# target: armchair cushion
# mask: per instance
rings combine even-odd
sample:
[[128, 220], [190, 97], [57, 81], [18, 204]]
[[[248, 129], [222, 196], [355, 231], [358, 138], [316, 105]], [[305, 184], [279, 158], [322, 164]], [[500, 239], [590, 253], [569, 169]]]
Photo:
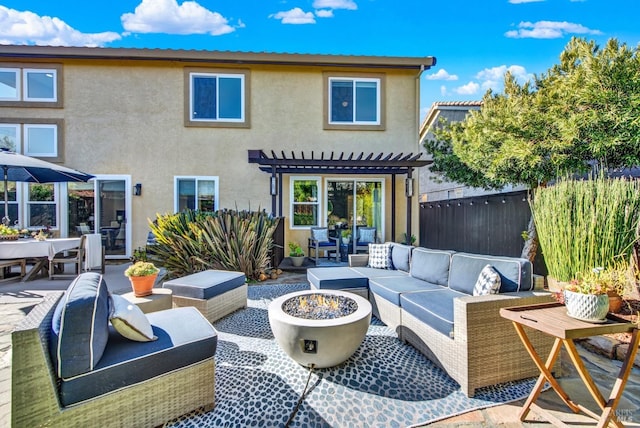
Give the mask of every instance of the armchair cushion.
[[327, 242], [329, 241], [328, 230], [327, 228], [311, 228], [311, 238], [315, 241], [323, 242]]
[[393, 266], [391, 258], [391, 248], [389, 243], [382, 244], [369, 244], [369, 252], [368, 267], [380, 269], [393, 269]]
[[119, 295], [112, 295], [112, 308], [110, 320], [115, 330], [123, 336], [133, 341], [144, 342], [152, 341], [158, 338], [154, 336], [152, 327], [146, 316], [140, 308], [123, 297]]
[[359, 236], [358, 237], [358, 242], [361, 243], [375, 243], [376, 241], [376, 229], [374, 228], [359, 228], [358, 231]]
[[109, 335], [109, 292], [101, 274], [89, 272], [80, 275], [72, 282], [56, 307], [52, 321], [52, 335], [50, 343], [51, 356], [55, 366], [56, 373], [61, 379], [70, 378], [93, 370], [100, 360], [106, 347]]

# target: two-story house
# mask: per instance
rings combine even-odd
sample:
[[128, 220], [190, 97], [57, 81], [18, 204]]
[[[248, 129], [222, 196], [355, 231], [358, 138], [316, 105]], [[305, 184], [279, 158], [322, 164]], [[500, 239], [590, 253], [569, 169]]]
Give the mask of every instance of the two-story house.
[[396, 240], [405, 230], [418, 229], [418, 194], [411, 172], [423, 164], [413, 153], [418, 136], [420, 74], [436, 63], [434, 57], [379, 57], [140, 49], [20, 46], [0, 46], [0, 142], [20, 152], [96, 175], [89, 183], [36, 184], [9, 183], [10, 214], [22, 227], [49, 226], [65, 237], [91, 230], [104, 234], [109, 258], [128, 257], [134, 248], [145, 243], [149, 220], [160, 214], [191, 208], [213, 210], [221, 208], [264, 209], [286, 218], [285, 239], [306, 242], [310, 227], [340, 222], [378, 227], [379, 240]]

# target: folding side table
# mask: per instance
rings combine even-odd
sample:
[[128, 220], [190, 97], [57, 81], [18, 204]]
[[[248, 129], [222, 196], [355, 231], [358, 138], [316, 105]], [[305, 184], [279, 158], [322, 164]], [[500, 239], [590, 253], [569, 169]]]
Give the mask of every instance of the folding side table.
[[[521, 421], [525, 419], [530, 409], [543, 416], [556, 426], [565, 426], [567, 425], [534, 403], [541, 393], [544, 383], [548, 382], [564, 403], [575, 413], [582, 412], [599, 421], [597, 427], [605, 427], [611, 422], [617, 427], [624, 427], [614, 413], [619, 402], [633, 365], [640, 341], [640, 334], [636, 325], [610, 314], [603, 323], [591, 323], [572, 318], [567, 315], [565, 306], [559, 303], [553, 302], [544, 304], [501, 308], [499, 313], [502, 317], [512, 321], [515, 328], [525, 347], [541, 373], [532, 391], [520, 412], [519, 416]], [[624, 332], [632, 332], [632, 338], [622, 366], [607, 400], [602, 395], [586, 368], [574, 344], [574, 339]], [[585, 407], [571, 400], [552, 375], [551, 371], [560, 353], [563, 344], [564, 345], [574, 365], [587, 388], [601, 409], [603, 414], [598, 415]], [[537, 330], [555, 337], [555, 341], [545, 363], [540, 357], [527, 336], [524, 326]]]

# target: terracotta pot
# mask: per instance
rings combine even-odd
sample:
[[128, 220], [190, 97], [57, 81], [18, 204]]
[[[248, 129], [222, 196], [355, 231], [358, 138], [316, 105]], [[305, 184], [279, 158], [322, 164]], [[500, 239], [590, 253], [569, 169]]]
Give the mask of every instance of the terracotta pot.
[[623, 304], [623, 300], [621, 296], [614, 291], [610, 291], [608, 292], [609, 300], [609, 312], [614, 313], [618, 313], [621, 311]]
[[143, 297], [148, 296], [152, 294], [152, 290], [158, 275], [156, 272], [156, 274], [144, 276], [135, 276], [129, 277], [135, 297]]

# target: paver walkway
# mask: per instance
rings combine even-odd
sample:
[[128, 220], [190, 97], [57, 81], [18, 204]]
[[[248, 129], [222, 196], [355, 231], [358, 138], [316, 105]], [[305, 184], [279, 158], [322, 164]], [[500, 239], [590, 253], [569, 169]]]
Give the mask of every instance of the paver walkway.
[[[65, 290], [71, 280], [58, 280], [38, 279], [27, 283], [10, 282], [0, 285], [0, 427], [10, 427], [11, 332], [15, 326], [41, 298], [42, 294], [55, 290]], [[450, 428], [455, 427], [522, 427], [533, 428], [550, 427], [549, 423], [540, 421], [532, 411], [526, 422], [522, 424], [518, 419], [517, 414], [522, 404], [518, 402], [472, 412], [428, 425], [430, 427]], [[607, 396], [621, 363], [580, 348], [580, 352], [584, 359], [586, 365], [603, 394]], [[618, 415], [623, 419], [626, 426], [640, 426], [640, 369], [634, 368], [624, 393], [623, 399], [618, 408]], [[543, 393], [538, 401], [541, 406], [549, 410], [562, 421], [574, 427], [595, 426], [592, 420], [582, 415], [574, 415], [562, 404], [553, 391], [549, 390]], [[596, 411], [597, 407], [569, 362], [564, 357], [563, 362], [564, 371], [569, 373], [559, 381], [572, 399]], [[130, 291], [130, 286], [123, 272], [127, 265], [107, 265], [105, 278], [110, 291], [119, 294]], [[274, 283], [297, 283], [306, 282], [306, 273], [285, 273], [279, 278], [265, 282]]]

